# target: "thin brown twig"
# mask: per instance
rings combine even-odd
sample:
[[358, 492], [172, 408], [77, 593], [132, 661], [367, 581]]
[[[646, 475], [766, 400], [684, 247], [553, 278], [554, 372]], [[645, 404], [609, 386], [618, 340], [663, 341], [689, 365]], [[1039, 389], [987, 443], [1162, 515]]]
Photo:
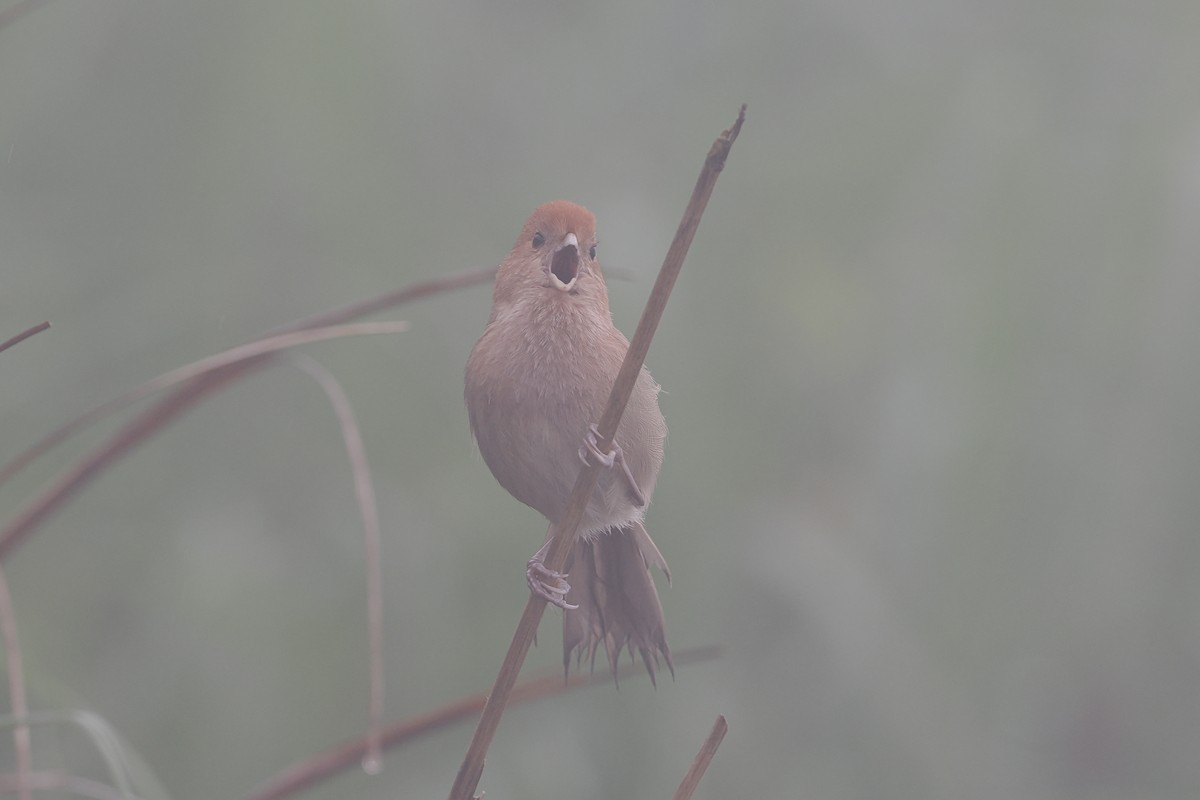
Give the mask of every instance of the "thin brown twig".
[[495, 276], [496, 266], [453, 274], [417, 283], [401, 289], [391, 291], [289, 323], [269, 333], [275, 335], [302, 330], [341, 324], [426, 297], [491, 281]]
[[[179, 387], [171, 394], [143, 412], [124, 428], [74, 465], [0, 532], [0, 562], [43, 520], [72, 494], [82, 488], [106, 466], [147, 439], [176, 417], [210, 395], [269, 363], [273, 356], [269, 353], [200, 376]], [[363, 315], [443, 292], [459, 289], [491, 280], [495, 267], [451, 275], [419, 283], [285, 326], [275, 331], [277, 335], [306, 329], [315, 326], [330, 326], [349, 321]], [[93, 419], [69, 423], [36, 444], [0, 471], [0, 483]]]
[[[717, 179], [744, 121], [746, 108], [743, 104], [733, 126], [721, 134], [711, 147], [685, 212], [666, 256], [609, 397], [606, 409], [598, 424], [600, 450], [611, 451], [617, 427], [649, 349], [654, 334]], [[472, 800], [482, 775], [485, 757], [545, 609], [545, 600], [531, 594], [449, 795], [450, 800]], [[549, 571], [562, 571], [576, 540], [578, 527], [598, 479], [598, 466], [591, 461], [580, 471], [564, 514], [557, 524], [559, 532], [552, 541], [544, 562]]]
[[382, 596], [381, 529], [373, 483], [359, 426], [350, 401], [340, 383], [327, 369], [314, 359], [302, 353], [292, 354], [293, 360], [319, 383], [329, 399], [338, 419], [351, 468], [363, 529], [367, 592], [367, 613], [369, 648], [369, 691], [367, 748], [362, 763], [368, 774], [377, 774], [382, 766], [382, 735], [384, 708], [383, 603]]
[[0, 344], [0, 353], [18, 344], [26, 339], [51, 327], [49, 321], [44, 321], [14, 336]]
[[0, 570], [0, 637], [3, 641], [5, 653], [5, 663], [8, 677], [11, 712], [15, 721], [13, 732], [16, 767], [16, 787], [21, 800], [32, 800], [32, 761], [31, 736], [28, 721], [28, 708], [23, 671], [23, 663], [17, 635], [15, 615], [6, 579]]
[[[365, 737], [359, 737], [309, 757], [284, 769], [249, 795], [248, 800], [281, 800], [311, 788], [360, 762], [365, 756], [368, 746]], [[416, 716], [384, 728], [381, 740], [386, 748], [394, 748], [420, 736], [469, 718], [483, 708], [486, 698], [482, 693], [469, 696], [436, 710]], [[557, 672], [523, 682], [514, 688], [511, 698], [513, 704], [523, 704], [588, 686], [608, 685], [609, 675], [583, 676], [574, 673], [564, 682], [562, 674]], [[676, 663], [680, 665], [694, 664], [718, 658], [722, 650], [717, 645], [684, 650], [675, 655]], [[621, 677], [635, 677], [646, 674], [637, 665], [627, 664], [618, 669]]]
[[718, 715], [713, 727], [704, 742], [674, 795], [672, 800], [690, 800], [728, 730], [727, 722], [723, 715]]

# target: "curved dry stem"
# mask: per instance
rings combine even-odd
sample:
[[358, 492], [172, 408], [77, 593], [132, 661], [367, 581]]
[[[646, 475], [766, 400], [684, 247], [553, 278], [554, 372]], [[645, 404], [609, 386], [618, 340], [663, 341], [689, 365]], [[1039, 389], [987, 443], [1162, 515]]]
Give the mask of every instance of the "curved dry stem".
[[[129, 452], [175, 418], [208, 396], [231, 384], [270, 361], [272, 354], [267, 354], [207, 373], [188, 381], [158, 403], [143, 412], [124, 428], [61, 475], [45, 492], [24, 508], [0, 533], [0, 561], [55, 509], [71, 495], [82, 488], [110, 463]], [[429, 296], [490, 281], [495, 273], [495, 267], [460, 273], [422, 282], [282, 327], [276, 331], [276, 335], [344, 323], [361, 316]], [[0, 472], [0, 482], [86, 424], [88, 420], [69, 424], [37, 444]]]
[[363, 759], [363, 767], [369, 774], [376, 774], [381, 768], [384, 703], [383, 613], [380, 520], [369, 466], [360, 430], [348, 396], [334, 376], [316, 360], [304, 354], [292, 354], [292, 360], [319, 383], [329, 399], [337, 416], [352, 471], [356, 497], [362, 521], [366, 568], [370, 688], [368, 710], [369, 717], [366, 753]]
[[[616, 430], [648, 352], [654, 334], [717, 179], [744, 121], [746, 108], [743, 104], [733, 126], [722, 133], [712, 145], [674, 238], [666, 256], [609, 397], [606, 409], [598, 424], [600, 451], [611, 451]], [[522, 664], [535, 635], [547, 603], [531, 594], [450, 793], [450, 800], [473, 800], [482, 773], [485, 757]], [[551, 541], [543, 564], [550, 570], [561, 572], [577, 538], [577, 530], [586, 506], [598, 480], [598, 465], [590, 461], [579, 473], [563, 517], [558, 522], [559, 533]]]

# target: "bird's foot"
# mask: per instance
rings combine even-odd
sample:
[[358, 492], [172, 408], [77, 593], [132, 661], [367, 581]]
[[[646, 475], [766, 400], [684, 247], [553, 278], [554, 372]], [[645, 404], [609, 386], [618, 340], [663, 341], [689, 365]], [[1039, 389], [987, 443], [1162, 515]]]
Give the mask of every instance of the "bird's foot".
[[565, 597], [571, 588], [566, 579], [567, 575], [545, 567], [544, 560], [549, 545], [549, 541], [528, 561], [526, 574], [528, 585], [532, 594], [555, 606], [568, 610], [573, 610], [579, 607], [566, 602]]
[[591, 424], [583, 445], [578, 452], [580, 459], [585, 464], [591, 463], [590, 459], [594, 459], [598, 465], [611, 468], [618, 464], [623, 472], [630, 498], [637, 507], [644, 507], [646, 503], [645, 497], [638, 485], [626, 461], [622, 449], [614, 439], [611, 453], [603, 453], [599, 447], [600, 434], [596, 424]]

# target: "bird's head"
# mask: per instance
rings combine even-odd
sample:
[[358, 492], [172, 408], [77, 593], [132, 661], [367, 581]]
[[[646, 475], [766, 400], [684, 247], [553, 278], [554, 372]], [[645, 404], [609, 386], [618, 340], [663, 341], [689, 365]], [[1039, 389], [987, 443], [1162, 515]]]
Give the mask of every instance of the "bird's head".
[[567, 201], [559, 200], [543, 204], [534, 210], [497, 275], [496, 300], [534, 299], [538, 302], [594, 302], [599, 300], [607, 311], [607, 293], [596, 256], [595, 217], [586, 208]]

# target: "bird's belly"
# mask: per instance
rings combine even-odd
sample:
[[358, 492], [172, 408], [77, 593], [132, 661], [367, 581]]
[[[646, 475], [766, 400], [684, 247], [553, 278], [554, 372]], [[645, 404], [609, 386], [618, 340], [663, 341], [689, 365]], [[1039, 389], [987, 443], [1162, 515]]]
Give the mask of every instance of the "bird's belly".
[[[583, 412], [567, 416], [579, 424], [564, 423], [563, 414], [553, 421], [549, 414], [525, 413], [518, 409], [505, 420], [492, 420], [476, 426], [476, 434], [481, 454], [499, 483], [517, 499], [539, 511], [551, 521], [558, 521], [564, 514], [572, 491], [583, 464], [579, 455], [590, 421]], [[607, 529], [642, 517], [642, 513], [630, 500], [619, 477], [619, 469], [602, 469], [595, 491], [586, 508], [580, 530], [584, 532]]]

